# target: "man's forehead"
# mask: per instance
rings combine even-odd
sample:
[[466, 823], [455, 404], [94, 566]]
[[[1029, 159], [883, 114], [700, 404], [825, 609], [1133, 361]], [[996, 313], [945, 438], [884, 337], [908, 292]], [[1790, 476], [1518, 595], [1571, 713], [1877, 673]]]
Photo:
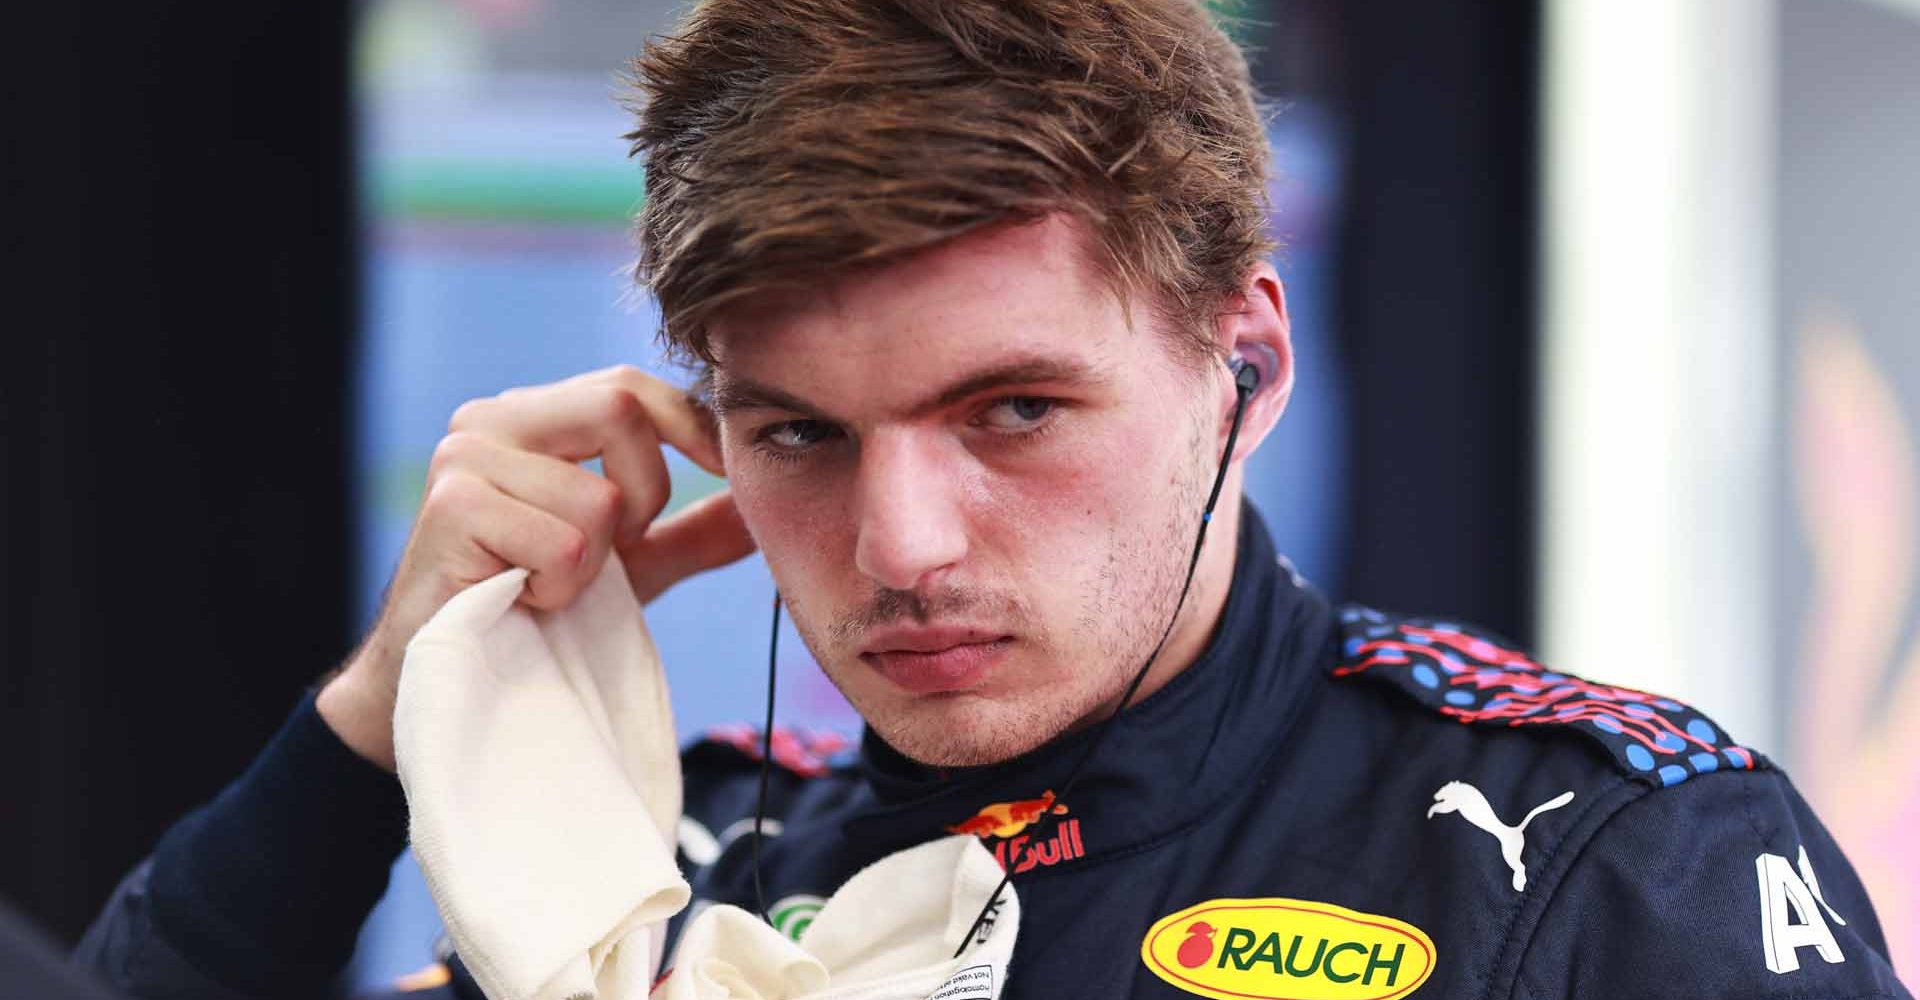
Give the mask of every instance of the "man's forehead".
[[1058, 211], [1035, 221], [993, 225], [896, 260], [859, 266], [840, 273], [809, 276], [721, 308], [708, 323], [711, 346], [724, 363], [728, 351], [742, 351], [772, 335], [822, 333], [842, 335], [874, 326], [906, 337], [922, 330], [945, 334], [944, 325], [965, 324], [987, 327], [1015, 324], [1061, 326], [1079, 317], [1099, 320], [1089, 312], [1098, 303], [1100, 314], [1120, 312], [1096, 262], [1094, 244], [1084, 222]]
[[1079, 251], [1079, 236], [1065, 222], [1048, 222], [975, 234], [893, 264], [813, 289], [799, 289], [730, 311], [711, 326], [715, 361], [707, 386], [715, 411], [721, 414], [768, 406], [811, 412], [829, 409], [828, 395], [870, 391], [900, 414], [920, 412], [995, 386], [1055, 382], [1094, 386], [1108, 383], [1130, 347], [1125, 313]]

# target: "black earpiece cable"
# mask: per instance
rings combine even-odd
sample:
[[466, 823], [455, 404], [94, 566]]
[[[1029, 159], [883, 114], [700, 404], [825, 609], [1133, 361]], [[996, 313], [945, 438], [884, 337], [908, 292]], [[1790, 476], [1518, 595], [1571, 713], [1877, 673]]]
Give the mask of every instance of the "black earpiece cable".
[[[1058, 801], [1066, 801], [1085, 767], [1130, 703], [1176, 624], [1203, 549], [1207, 531], [1241, 427], [1245, 406], [1258, 384], [1258, 371], [1250, 364], [1243, 364], [1235, 373], [1237, 401], [1234, 416], [1219, 469], [1204, 509], [1193, 550], [1173, 615], [1148, 658], [1135, 673], [1114, 712], [1101, 722], [1055, 796]], [[1004, 862], [1005, 873], [953, 953], [957, 959], [999, 906], [1001, 894], [1011, 882], [1018, 859], [1010, 856]], [[1044, 812], [1034, 826], [1053, 822], [1054, 813]]]
[[[1221, 462], [1204, 508], [1186, 574], [1170, 621], [1144, 664], [1135, 672], [1116, 710], [1100, 723], [1091, 740], [1074, 764], [1056, 797], [1065, 801], [1086, 766], [1139, 689], [1178, 620], [1203, 548], [1208, 528], [1242, 424], [1246, 404], [1258, 386], [1261, 375], [1255, 366], [1243, 361], [1233, 368], [1237, 402]], [[773, 624], [770, 638], [766, 722], [762, 732], [760, 779], [754, 823], [752, 860], [754, 887], [762, 919], [773, 925], [761, 878], [760, 853], [770, 770], [775, 696], [775, 671], [781, 602], [776, 589], [773, 605]], [[999, 908], [1000, 896], [1011, 881], [1017, 859], [1008, 858], [1003, 877], [956, 948], [954, 958], [962, 954], [992, 914]], [[1036, 824], [1051, 822], [1053, 814], [1048, 812]]]
[[773, 601], [772, 630], [770, 638], [767, 680], [766, 718], [762, 733], [761, 763], [753, 833], [752, 856], [753, 881], [759, 912], [765, 922], [773, 924], [761, 877], [760, 853], [770, 772], [771, 752], [776, 686], [776, 655], [780, 616], [780, 597], [776, 587]]

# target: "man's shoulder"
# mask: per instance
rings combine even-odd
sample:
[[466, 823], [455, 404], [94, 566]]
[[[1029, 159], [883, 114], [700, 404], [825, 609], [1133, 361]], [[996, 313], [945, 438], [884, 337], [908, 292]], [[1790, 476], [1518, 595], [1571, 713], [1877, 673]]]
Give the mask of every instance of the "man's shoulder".
[[777, 837], [789, 823], [817, 820], [857, 806], [864, 786], [855, 739], [842, 733], [776, 726], [769, 735], [758, 727], [741, 723], [713, 726], [682, 746], [681, 758], [684, 794], [678, 837], [683, 864], [691, 870], [713, 864], [729, 846], [753, 830], [760, 801], [763, 769], [766, 782], [765, 815], [758, 818], [764, 833]]
[[[1676, 698], [1589, 679], [1544, 665], [1513, 641], [1491, 630], [1455, 620], [1394, 614], [1359, 605], [1337, 606], [1331, 647], [1321, 661], [1324, 695], [1309, 717], [1310, 747], [1296, 758], [1339, 780], [1313, 775], [1331, 795], [1358, 803], [1357, 814], [1398, 817], [1391, 846], [1474, 857], [1497, 841], [1500, 862], [1462, 883], [1458, 872], [1436, 871], [1430, 877], [1453, 879], [1450, 890], [1498, 908], [1549, 892], [1583, 848], [1629, 806], [1644, 798], [1664, 801], [1635, 808], [1635, 814], [1659, 813], [1670, 832], [1704, 835], [1747, 818], [1722, 810], [1721, 788], [1752, 789], [1754, 799], [1784, 777], [1764, 755], [1741, 743], [1706, 713]], [[1684, 852], [1684, 839], [1638, 845], [1656, 853]]]
[[1590, 995], [1905, 996], [1886, 964], [1886, 947], [1864, 888], [1846, 858], [1784, 771], [1691, 704], [1664, 695], [1597, 682], [1541, 664], [1509, 639], [1466, 623], [1339, 607], [1335, 646], [1325, 665], [1337, 717], [1326, 725], [1372, 732], [1349, 738], [1376, 783], [1364, 793], [1398, 803], [1419, 833], [1392, 844], [1417, 856], [1453, 908], [1494, 915], [1500, 932], [1474, 961], [1485, 963], [1494, 996]]
[[1586, 679], [1539, 663], [1517, 644], [1489, 630], [1454, 620], [1390, 614], [1358, 605], [1337, 608], [1334, 647], [1323, 663], [1328, 696], [1314, 714], [1312, 759], [1347, 776], [1344, 795], [1364, 799], [1367, 814], [1383, 810], [1406, 821], [1393, 842], [1472, 858], [1497, 840], [1501, 861], [1455, 890], [1499, 908], [1551, 891], [1586, 847], [1621, 815], [1657, 815], [1669, 838], [1633, 842], [1646, 865], [1667, 864], [1698, 839], [1745, 831], [1750, 821], [1743, 810], [1726, 811], [1726, 791], [1738, 799], [1770, 800], [1785, 777], [1766, 756], [1742, 744], [1703, 711], [1672, 697]]
[[1459, 725], [1461, 737], [1447, 742], [1470, 747], [1474, 755], [1587, 756], [1605, 773], [1658, 790], [1700, 775], [1728, 771], [1764, 771], [1773, 766], [1761, 753], [1740, 743], [1702, 709], [1668, 696], [1592, 680], [1539, 663], [1519, 645], [1490, 630], [1452, 620], [1390, 614], [1359, 604], [1338, 608], [1336, 647], [1327, 669], [1335, 686], [1362, 690], [1394, 711]]
[[857, 758], [855, 740], [846, 734], [828, 730], [816, 730], [775, 725], [771, 732], [747, 723], [730, 723], [710, 727], [682, 746], [681, 756], [684, 767], [721, 772], [758, 771], [761, 761], [769, 756], [776, 769], [799, 778], [821, 778], [847, 774], [854, 769]]

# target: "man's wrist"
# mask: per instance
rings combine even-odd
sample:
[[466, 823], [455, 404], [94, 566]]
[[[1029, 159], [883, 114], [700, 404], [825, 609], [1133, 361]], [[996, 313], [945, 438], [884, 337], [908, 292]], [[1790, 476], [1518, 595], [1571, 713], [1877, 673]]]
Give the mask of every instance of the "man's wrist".
[[393, 744], [392, 722], [393, 698], [366, 681], [366, 673], [350, 664], [327, 680], [315, 696], [315, 710], [343, 744], [359, 756], [390, 773], [397, 773]]

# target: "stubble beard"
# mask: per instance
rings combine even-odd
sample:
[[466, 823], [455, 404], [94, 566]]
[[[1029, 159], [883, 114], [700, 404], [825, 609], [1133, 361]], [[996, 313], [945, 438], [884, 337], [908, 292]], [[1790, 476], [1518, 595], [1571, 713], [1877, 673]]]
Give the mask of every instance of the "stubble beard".
[[1137, 694], [1124, 706], [1120, 701], [1152, 655], [1159, 666], [1155, 648], [1170, 631], [1170, 620], [1200, 602], [1198, 579], [1182, 602], [1180, 589], [1193, 554], [1192, 543], [1198, 531], [1211, 473], [1198, 413], [1189, 413], [1183, 456], [1165, 493], [1157, 519], [1131, 537], [1116, 537], [1101, 575], [1102, 587], [1090, 596], [1075, 633], [1093, 636], [1098, 644], [1100, 669], [1090, 674], [1092, 682], [1081, 699], [1064, 708], [1044, 738], [1094, 725], [1139, 700]]

